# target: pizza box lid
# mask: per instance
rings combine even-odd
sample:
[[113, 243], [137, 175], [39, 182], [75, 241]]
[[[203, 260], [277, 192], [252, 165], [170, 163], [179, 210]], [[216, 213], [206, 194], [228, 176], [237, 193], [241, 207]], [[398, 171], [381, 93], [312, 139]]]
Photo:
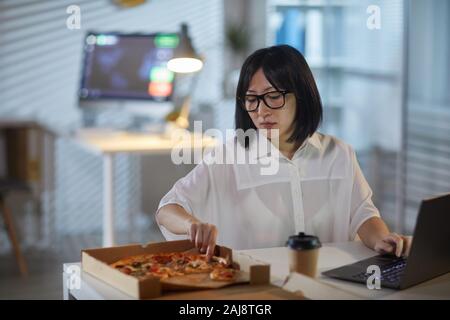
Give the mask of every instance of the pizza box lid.
[[177, 241], [171, 241], [155, 243], [150, 243], [145, 245], [137, 244], [132, 244], [112, 247], [88, 249], [82, 250], [82, 270], [115, 287], [133, 297], [140, 299], [160, 297], [168, 291], [179, 290], [212, 289], [218, 289], [227, 286], [245, 283], [249, 283], [252, 285], [258, 285], [269, 284], [270, 280], [270, 265], [247, 261], [241, 257], [238, 261], [233, 261], [233, 253], [231, 249], [224, 246], [216, 246], [215, 255], [228, 259], [232, 262], [239, 264], [241, 270], [236, 281], [231, 283], [210, 280], [207, 274], [196, 274], [183, 277], [174, 277], [162, 281], [158, 278], [152, 277], [142, 280], [123, 273], [108, 265], [122, 258], [130, 256], [149, 253], [170, 252], [192, 252], [199, 253], [189, 240], [179, 240]]

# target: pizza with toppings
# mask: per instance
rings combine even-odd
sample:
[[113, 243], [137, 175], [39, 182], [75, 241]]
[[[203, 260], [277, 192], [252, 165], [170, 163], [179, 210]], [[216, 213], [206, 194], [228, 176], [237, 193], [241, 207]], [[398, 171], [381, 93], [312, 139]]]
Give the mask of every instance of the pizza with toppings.
[[216, 268], [210, 273], [210, 277], [212, 280], [219, 281], [231, 281], [235, 278], [236, 274], [236, 270], [232, 268]]
[[236, 268], [225, 259], [221, 257], [213, 256], [209, 261], [206, 255], [202, 254], [195, 254], [176, 252], [174, 253], [168, 253], [146, 254], [128, 257], [110, 264], [110, 266], [124, 273], [138, 278], [143, 279], [153, 276], [157, 277], [161, 279], [166, 279], [179, 276], [184, 276], [192, 274], [209, 274], [210, 279], [216, 281], [234, 281], [236, 274]]

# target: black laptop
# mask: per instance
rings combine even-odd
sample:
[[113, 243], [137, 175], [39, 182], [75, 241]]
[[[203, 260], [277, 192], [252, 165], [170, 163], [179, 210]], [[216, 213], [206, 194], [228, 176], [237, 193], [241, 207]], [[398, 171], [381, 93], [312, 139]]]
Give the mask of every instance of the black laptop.
[[380, 282], [381, 288], [404, 289], [433, 278], [450, 272], [450, 194], [445, 194], [434, 198], [423, 200], [421, 204], [417, 220], [411, 249], [408, 258], [400, 258], [390, 255], [379, 255], [331, 270], [322, 273], [323, 275], [334, 278], [366, 284], [368, 278], [373, 273], [366, 273], [368, 266], [373, 265], [379, 266], [381, 271]]

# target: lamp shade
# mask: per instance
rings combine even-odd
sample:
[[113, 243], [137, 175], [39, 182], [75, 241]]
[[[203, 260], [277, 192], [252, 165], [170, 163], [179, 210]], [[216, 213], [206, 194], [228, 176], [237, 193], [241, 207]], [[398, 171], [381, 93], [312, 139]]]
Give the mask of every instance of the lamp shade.
[[173, 58], [169, 61], [167, 65], [168, 69], [174, 72], [179, 73], [190, 73], [199, 71], [203, 67], [203, 63], [201, 59], [195, 51], [192, 45], [192, 43], [188, 35], [188, 28], [186, 24], [182, 24], [179, 44], [175, 50]]

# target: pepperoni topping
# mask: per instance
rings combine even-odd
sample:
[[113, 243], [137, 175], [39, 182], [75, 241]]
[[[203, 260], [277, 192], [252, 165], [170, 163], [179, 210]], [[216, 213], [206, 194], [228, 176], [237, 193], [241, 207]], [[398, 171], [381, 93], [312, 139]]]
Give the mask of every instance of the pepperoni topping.
[[168, 264], [172, 262], [172, 258], [169, 256], [154, 256], [153, 258], [157, 263], [162, 264]]

